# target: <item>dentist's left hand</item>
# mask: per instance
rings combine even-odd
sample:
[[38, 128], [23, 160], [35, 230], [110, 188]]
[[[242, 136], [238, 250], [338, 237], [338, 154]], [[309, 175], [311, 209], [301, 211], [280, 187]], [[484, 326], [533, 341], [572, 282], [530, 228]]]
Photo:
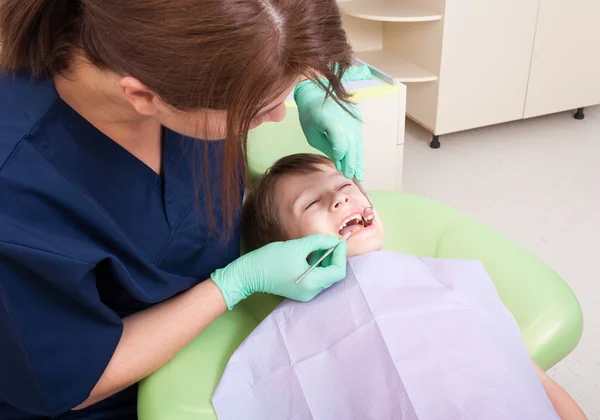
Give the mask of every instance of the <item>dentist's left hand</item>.
[[[311, 300], [319, 293], [333, 284], [345, 278], [346, 274], [346, 267], [347, 245], [345, 241], [340, 243], [340, 238], [332, 236], [312, 235], [301, 239], [272, 243], [249, 253], [237, 259], [224, 268], [215, 271], [211, 277], [222, 293], [229, 309], [253, 293], [260, 292], [273, 294], [304, 302]], [[310, 267], [307, 260], [311, 254], [323, 251], [337, 246], [325, 266], [317, 267], [297, 284], [293, 283]]]
[[338, 171], [342, 172], [347, 179], [355, 178], [359, 181], [364, 181], [364, 157], [362, 137], [362, 124], [360, 112], [356, 106], [347, 105], [353, 116], [346, 112], [330, 95], [327, 99], [325, 91], [311, 80], [307, 80], [298, 84], [295, 89], [294, 96], [298, 108], [300, 123], [309, 144], [327, 155], [334, 163]]

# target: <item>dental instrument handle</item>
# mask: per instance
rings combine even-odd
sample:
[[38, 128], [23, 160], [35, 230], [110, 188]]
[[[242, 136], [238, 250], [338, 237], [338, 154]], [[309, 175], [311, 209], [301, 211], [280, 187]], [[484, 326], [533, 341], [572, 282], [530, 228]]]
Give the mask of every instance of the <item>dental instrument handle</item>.
[[351, 236], [353, 232], [349, 231], [341, 238], [339, 243], [335, 246], [326, 251], [313, 265], [309, 267], [309, 269], [302, 274], [294, 283], [297, 284], [303, 279], [313, 270], [327, 257], [332, 253], [341, 242], [345, 241]]
[[370, 199], [366, 191], [359, 181], [355, 180], [357, 179], [353, 179], [354, 182], [357, 186], [361, 192], [366, 198], [371, 208], [374, 208], [373, 204]]

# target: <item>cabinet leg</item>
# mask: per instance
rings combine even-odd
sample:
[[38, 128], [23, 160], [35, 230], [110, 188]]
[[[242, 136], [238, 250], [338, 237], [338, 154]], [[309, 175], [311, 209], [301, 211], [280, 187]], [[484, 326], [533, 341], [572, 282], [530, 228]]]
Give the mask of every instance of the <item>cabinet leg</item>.
[[582, 106], [580, 109], [579, 107], [574, 115], [574, 118], [578, 120], [582, 120], [585, 118], [584, 109]]
[[430, 148], [437, 149], [441, 147], [441, 145], [439, 139], [439, 135], [433, 135], [432, 140], [430, 144]]

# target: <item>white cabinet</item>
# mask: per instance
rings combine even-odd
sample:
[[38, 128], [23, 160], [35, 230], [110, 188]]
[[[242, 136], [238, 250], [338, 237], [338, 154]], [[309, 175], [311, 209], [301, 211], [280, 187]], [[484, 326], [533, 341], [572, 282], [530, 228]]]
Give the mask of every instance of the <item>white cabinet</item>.
[[402, 185], [404, 136], [405, 126], [405, 107], [406, 89], [403, 85], [397, 94], [376, 97], [368, 99], [359, 100], [358, 104], [363, 118], [363, 136], [365, 159], [365, 176], [364, 187], [369, 190], [400, 190]]
[[438, 135], [600, 103], [600, 24], [600, 0], [588, 0], [340, 0], [339, 4], [344, 16], [344, 26], [357, 57], [370, 65], [373, 71], [392, 81], [405, 83], [407, 87], [407, 115], [433, 133], [432, 147], [439, 147]]
[[531, 117], [587, 106], [600, 103], [600, 0], [541, 0], [531, 67], [530, 78], [524, 116]]
[[[408, 1], [404, 0], [348, 0], [338, 2], [343, 13], [344, 26], [357, 58], [365, 62], [382, 75], [392, 78], [395, 82], [410, 83], [432, 82], [438, 80], [439, 68], [439, 60], [430, 60], [430, 54], [423, 54], [423, 48], [430, 39], [415, 33], [411, 35], [407, 34], [406, 30], [423, 31], [430, 31], [437, 34], [441, 26], [441, 0]], [[440, 45], [427, 45], [439, 51]], [[405, 42], [410, 37], [412, 42]]]
[[444, 16], [443, 45], [441, 52], [441, 68], [436, 117], [432, 132], [438, 135], [505, 122], [522, 118], [527, 91], [528, 78], [534, 39], [538, 0], [447, 0]]

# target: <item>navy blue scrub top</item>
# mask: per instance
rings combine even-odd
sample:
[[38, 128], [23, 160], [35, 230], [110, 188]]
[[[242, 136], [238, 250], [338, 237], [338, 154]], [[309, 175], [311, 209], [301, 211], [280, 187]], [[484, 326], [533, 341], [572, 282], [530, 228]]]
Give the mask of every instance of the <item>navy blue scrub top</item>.
[[[135, 418], [137, 388], [133, 387], [82, 411], [69, 411], [86, 399], [105, 369], [120, 339], [123, 317], [167, 299], [209, 277], [214, 269], [224, 266], [239, 256], [240, 218], [236, 218], [234, 234], [226, 241], [212, 228], [222, 226], [220, 157], [223, 142], [202, 142], [165, 130], [163, 149], [163, 176], [159, 175], [100, 132], [59, 98], [51, 78], [33, 82], [27, 75], [11, 76], [0, 74], [0, 420], [56, 417], [62, 419]], [[206, 207], [202, 184], [208, 175], [212, 206]], [[204, 157], [208, 152], [211, 163], [206, 169]]]

